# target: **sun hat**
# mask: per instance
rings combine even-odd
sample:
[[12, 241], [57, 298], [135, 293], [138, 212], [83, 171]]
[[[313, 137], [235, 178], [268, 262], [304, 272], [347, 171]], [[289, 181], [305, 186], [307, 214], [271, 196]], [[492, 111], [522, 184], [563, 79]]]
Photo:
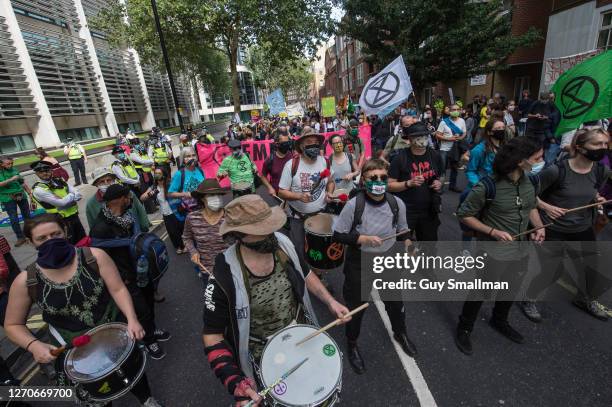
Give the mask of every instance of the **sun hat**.
[[220, 227], [220, 234], [223, 235], [232, 232], [239, 232], [252, 235], [264, 236], [277, 231], [285, 225], [287, 217], [282, 208], [278, 206], [270, 207], [259, 195], [249, 194], [237, 198], [228, 203], [225, 207], [225, 219], [223, 223]]
[[229, 188], [225, 188], [221, 187], [217, 178], [207, 178], [202, 182], [198, 185], [197, 189], [191, 192], [192, 197], [196, 199], [200, 199], [205, 195], [215, 195], [224, 194], [229, 191]]
[[101, 178], [107, 175], [111, 175], [115, 177], [117, 176], [107, 167], [98, 167], [92, 172], [91, 176], [92, 180], [92, 184], [94, 184]]

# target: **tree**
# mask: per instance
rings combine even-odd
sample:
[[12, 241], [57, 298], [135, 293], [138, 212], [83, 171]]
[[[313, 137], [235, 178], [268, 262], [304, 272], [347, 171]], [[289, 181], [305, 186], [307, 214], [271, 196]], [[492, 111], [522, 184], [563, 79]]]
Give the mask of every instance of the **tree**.
[[511, 29], [511, 10], [505, 10], [503, 0], [478, 1], [468, 0], [453, 1], [443, 0], [409, 0], [399, 1], [343, 0], [346, 14], [340, 24], [340, 32], [365, 44], [362, 52], [370, 56], [371, 61], [383, 66], [399, 55], [403, 55], [415, 90], [439, 81], [446, 82], [504, 69], [504, 60], [519, 47], [532, 46], [540, 37], [539, 32], [532, 27], [523, 35], [513, 36]]
[[254, 84], [259, 87], [270, 91], [280, 87], [284, 95], [294, 94], [301, 101], [307, 100], [310, 83], [313, 81], [313, 74], [311, 71], [311, 65], [308, 59], [302, 57], [284, 58], [275, 51], [268, 43], [261, 45], [254, 45], [248, 49], [246, 65], [252, 72]]
[[[189, 55], [188, 49], [201, 47], [211, 49], [216, 49], [224, 53], [228, 59], [231, 76], [232, 96], [235, 112], [240, 112], [239, 76], [237, 69], [239, 46], [247, 47], [256, 43], [269, 43], [276, 51], [278, 55], [302, 55], [307, 58], [315, 54], [317, 46], [334, 32], [335, 24], [332, 19], [326, 17], [332, 13], [332, 0], [220, 0], [157, 0], [162, 27], [168, 45], [171, 61], [178, 71], [188, 70], [193, 61], [188, 60], [184, 55]], [[129, 42], [141, 54], [145, 61], [153, 61], [159, 56], [157, 35], [155, 31], [149, 0], [127, 0], [127, 7], [122, 6], [118, 0], [112, 0], [111, 9], [104, 20], [108, 30], [113, 32], [113, 37]], [[121, 28], [120, 21], [127, 14], [131, 25]]]

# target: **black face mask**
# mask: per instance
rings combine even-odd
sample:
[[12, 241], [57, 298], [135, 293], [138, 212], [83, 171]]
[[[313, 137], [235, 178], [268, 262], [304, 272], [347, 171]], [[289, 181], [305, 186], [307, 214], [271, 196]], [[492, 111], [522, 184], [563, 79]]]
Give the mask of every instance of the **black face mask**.
[[495, 130], [493, 131], [492, 132], [492, 137], [497, 140], [501, 141], [505, 139], [505, 130]]
[[277, 148], [279, 152], [283, 153], [287, 153], [291, 148], [291, 142], [289, 141], [285, 141], [287, 142], [282, 142], [277, 145]]
[[71, 263], [76, 253], [75, 247], [63, 238], [54, 238], [46, 241], [36, 249], [38, 250], [37, 264], [41, 267], [48, 269], [60, 269]]
[[592, 149], [594, 150], [584, 148], [579, 152], [582, 154], [588, 159], [593, 162], [597, 162], [603, 159], [607, 153], [608, 150], [604, 148], [600, 149]]
[[186, 161], [185, 165], [187, 166], [191, 166], [195, 164], [196, 163], [196, 159], [191, 159], [187, 161]]
[[275, 235], [271, 234], [264, 239], [256, 242], [248, 242], [240, 241], [242, 245], [256, 252], [264, 254], [267, 253], [272, 253], [276, 251], [278, 247], [278, 241]]
[[307, 157], [314, 160], [315, 159], [320, 155], [320, 146], [318, 145], [310, 145], [304, 149], [304, 152]]

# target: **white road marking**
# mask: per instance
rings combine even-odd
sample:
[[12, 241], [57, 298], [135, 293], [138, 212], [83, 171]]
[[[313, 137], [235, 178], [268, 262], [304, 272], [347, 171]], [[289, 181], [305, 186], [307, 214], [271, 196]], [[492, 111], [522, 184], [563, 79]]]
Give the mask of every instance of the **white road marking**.
[[167, 237], [168, 239], [168, 232], [164, 232], [160, 237], [160, 238], [162, 241], [166, 239]]
[[403, 367], [414, 389], [419, 402], [420, 406], [425, 407], [437, 407], [435, 400], [415, 360], [407, 355], [393, 338], [393, 333], [391, 327], [391, 323], [385, 310], [384, 304], [381, 300], [377, 290], [372, 290], [371, 295], [377, 310]]

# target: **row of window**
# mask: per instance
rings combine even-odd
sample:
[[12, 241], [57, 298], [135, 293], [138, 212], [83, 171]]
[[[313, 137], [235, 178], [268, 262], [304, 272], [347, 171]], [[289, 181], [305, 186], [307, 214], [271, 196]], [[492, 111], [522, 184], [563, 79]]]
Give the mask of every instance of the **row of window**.
[[597, 48], [601, 48], [605, 50], [612, 49], [612, 12], [608, 12], [603, 15], [602, 22], [602, 26], [598, 37]]

